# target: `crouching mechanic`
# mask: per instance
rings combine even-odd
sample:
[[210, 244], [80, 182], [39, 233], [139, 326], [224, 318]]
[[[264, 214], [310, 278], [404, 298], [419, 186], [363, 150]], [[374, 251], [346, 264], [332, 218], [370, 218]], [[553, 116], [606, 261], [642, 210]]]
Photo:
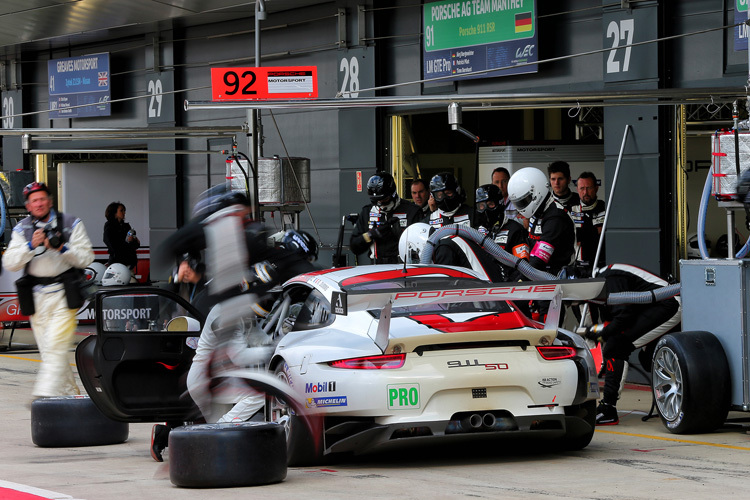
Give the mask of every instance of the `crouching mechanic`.
[[79, 394], [69, 362], [68, 353], [71, 347], [76, 326], [76, 312], [84, 303], [79, 287], [82, 270], [94, 261], [92, 246], [82, 221], [75, 217], [55, 211], [49, 189], [43, 182], [32, 182], [24, 188], [25, 207], [30, 214], [14, 227], [9, 246], [2, 258], [3, 267], [12, 271], [24, 271], [24, 276], [16, 282], [19, 303], [23, 314], [29, 316], [32, 330], [41, 355], [42, 362], [32, 394], [37, 397], [44, 397]]
[[[681, 304], [679, 296], [648, 304], [628, 304], [608, 306], [601, 309], [603, 319], [609, 323], [593, 325], [585, 329], [585, 335], [588, 339], [603, 342], [602, 355], [605, 365], [605, 381], [602, 399], [597, 409], [596, 416], [596, 425], [613, 425], [619, 422], [616, 404], [620, 396], [628, 370], [628, 359], [634, 350], [641, 348], [652, 354], [657, 339], [676, 327], [681, 322]], [[597, 277], [604, 277], [607, 294], [630, 291], [635, 292], [652, 291], [670, 284], [659, 277], [634, 266], [622, 264], [613, 264], [598, 273]], [[648, 355], [649, 365], [644, 367], [649, 370], [651, 356]]]

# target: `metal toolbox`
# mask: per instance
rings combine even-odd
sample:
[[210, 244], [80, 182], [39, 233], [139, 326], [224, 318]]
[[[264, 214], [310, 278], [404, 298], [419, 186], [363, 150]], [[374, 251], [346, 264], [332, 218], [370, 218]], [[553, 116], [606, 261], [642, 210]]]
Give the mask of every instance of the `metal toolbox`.
[[750, 411], [750, 383], [748, 379], [750, 374], [748, 335], [750, 328], [747, 311], [750, 307], [750, 260], [726, 259], [728, 260], [710, 259], [706, 260], [681, 260], [680, 265], [681, 277], [682, 331], [694, 331], [699, 330], [711, 332], [718, 338], [725, 352], [730, 370], [732, 408], [736, 410]]

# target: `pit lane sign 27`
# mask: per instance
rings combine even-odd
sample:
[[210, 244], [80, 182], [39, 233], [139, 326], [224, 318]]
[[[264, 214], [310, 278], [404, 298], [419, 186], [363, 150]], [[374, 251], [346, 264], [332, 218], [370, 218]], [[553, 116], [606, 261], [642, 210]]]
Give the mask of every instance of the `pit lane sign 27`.
[[211, 68], [212, 100], [219, 101], [255, 100], [266, 99], [306, 99], [317, 98], [318, 94], [317, 75], [317, 68], [313, 66], [301, 66], [297, 67], [252, 67], [230, 68]]

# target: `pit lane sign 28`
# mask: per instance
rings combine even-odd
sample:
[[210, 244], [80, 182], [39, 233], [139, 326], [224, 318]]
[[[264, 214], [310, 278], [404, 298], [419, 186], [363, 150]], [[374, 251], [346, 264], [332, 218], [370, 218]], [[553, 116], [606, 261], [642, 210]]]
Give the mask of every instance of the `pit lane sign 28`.
[[318, 97], [317, 68], [313, 66], [301, 66], [297, 67], [252, 67], [230, 68], [211, 68], [212, 97], [213, 101], [224, 101], [272, 99], [309, 99]]

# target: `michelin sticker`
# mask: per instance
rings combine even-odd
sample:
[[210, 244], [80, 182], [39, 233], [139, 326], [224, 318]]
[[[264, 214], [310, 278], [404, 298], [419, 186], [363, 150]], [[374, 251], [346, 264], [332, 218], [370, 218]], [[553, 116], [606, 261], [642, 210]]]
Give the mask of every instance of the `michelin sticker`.
[[306, 408], [316, 408], [335, 407], [348, 406], [347, 400], [347, 396], [341, 396], [337, 397], [326, 397], [306, 398]]
[[399, 384], [397, 385], [387, 385], [388, 410], [413, 409], [420, 409], [420, 395], [419, 384]]

